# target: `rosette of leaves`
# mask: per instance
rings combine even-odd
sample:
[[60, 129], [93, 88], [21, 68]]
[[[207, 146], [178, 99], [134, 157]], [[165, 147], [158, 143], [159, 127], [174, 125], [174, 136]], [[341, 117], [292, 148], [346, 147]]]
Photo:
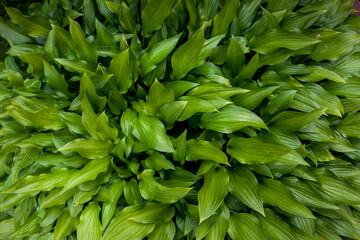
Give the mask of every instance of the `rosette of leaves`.
[[352, 14], [353, 0], [140, 0], [46, 0], [42, 3], [32, 3], [25, 12], [5, 6], [9, 19], [0, 18], [0, 34], [11, 46], [0, 69], [0, 239], [85, 239], [119, 240], [224, 239], [250, 240], [360, 239], [360, 23], [360, 17]]

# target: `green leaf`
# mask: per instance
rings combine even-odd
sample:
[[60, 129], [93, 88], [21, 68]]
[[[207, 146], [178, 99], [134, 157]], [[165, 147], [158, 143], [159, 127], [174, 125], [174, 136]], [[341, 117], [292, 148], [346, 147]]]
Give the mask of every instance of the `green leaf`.
[[42, 227], [46, 227], [50, 225], [51, 224], [53, 224], [62, 213], [64, 209], [62, 206], [54, 206], [56, 207], [52, 207], [46, 210], [46, 213], [41, 220], [40, 225]]
[[290, 90], [282, 92], [270, 100], [266, 107], [262, 110], [262, 115], [269, 115], [271, 116], [283, 111], [284, 111], [288, 108], [296, 93], [296, 91], [294, 90]]
[[210, 231], [205, 238], [207, 240], [224, 239], [228, 230], [229, 226], [230, 216], [230, 212], [228, 208], [228, 207], [223, 204], [220, 208], [221, 208], [222, 211], [218, 218], [212, 227]]
[[71, 152], [75, 151], [77, 152], [82, 156], [86, 158], [93, 159], [107, 157], [113, 148], [113, 144], [111, 142], [95, 140], [93, 139], [88, 139], [80, 138], [67, 143], [58, 150], [60, 151], [67, 152]]
[[350, 113], [342, 120], [337, 124], [336, 125], [336, 129], [341, 132], [341, 134], [345, 136], [346, 137], [360, 137], [360, 132], [359, 128], [360, 120], [360, 114], [358, 113]]
[[187, 195], [191, 188], [179, 187], [170, 188], [160, 184], [156, 182], [153, 176], [155, 172], [153, 170], [147, 169], [142, 172], [138, 177], [139, 181], [139, 188], [142, 198], [152, 201], [154, 200], [163, 203], [173, 203], [181, 199]]
[[133, 178], [125, 184], [124, 189], [124, 196], [126, 201], [128, 205], [133, 205], [142, 204], [143, 200], [140, 194], [138, 183], [134, 178]]
[[276, 29], [269, 31], [265, 34], [258, 36], [253, 37], [249, 42], [251, 49], [259, 53], [266, 54], [281, 48], [286, 48], [292, 50], [296, 50], [316, 44], [321, 41], [306, 36], [301, 34], [284, 32]]
[[[97, 35], [97, 40], [99, 45], [102, 46], [117, 46], [116, 43], [114, 36], [112, 35], [106, 27], [107, 26], [103, 25], [100, 21], [96, 19], [95, 24]], [[98, 3], [104, 4], [105, 2], [106, 1], [97, 0]], [[102, 5], [98, 4], [99, 7]], [[103, 9], [107, 9], [109, 11], [106, 7]], [[113, 15], [108, 15], [111, 16]], [[99, 10], [101, 10], [100, 8]]]
[[110, 162], [110, 158], [104, 158], [102, 159], [97, 159], [89, 161], [83, 168], [75, 172], [70, 176], [63, 189], [62, 188], [62, 193], [64, 193], [69, 190], [87, 181], [96, 179], [97, 176], [101, 173], [106, 171], [108, 167]]
[[118, 135], [118, 129], [114, 127], [112, 129], [109, 125], [108, 117], [106, 115], [104, 111], [102, 114], [100, 114], [96, 121], [96, 127], [98, 135], [101, 140], [106, 141], [110, 139], [113, 140], [117, 139]]
[[224, 34], [222, 35], [216, 36], [211, 38], [204, 41], [204, 45], [199, 55], [199, 57], [196, 66], [199, 66], [203, 64], [210, 55], [211, 53], [219, 43], [225, 36]]
[[117, 11], [119, 18], [119, 22], [122, 27], [128, 32], [130, 33], [134, 33], [135, 32], [136, 24], [136, 20], [132, 13], [131, 12], [128, 6], [125, 2], [122, 2], [119, 6], [119, 10]]
[[230, 0], [225, 2], [221, 9], [216, 15], [213, 21], [213, 28], [211, 34], [212, 37], [219, 36], [217, 35], [227, 34], [231, 23], [236, 16], [237, 11], [239, 6], [239, 1], [235, 0]]
[[142, 72], [142, 76], [150, 72], [156, 68], [158, 64], [159, 64], [170, 54], [177, 44], [182, 34], [180, 32], [180, 34], [162, 41], [153, 46], [149, 52], [143, 55], [140, 59], [140, 68]]
[[211, 160], [221, 164], [228, 164], [228, 159], [225, 153], [224, 153], [217, 147], [213, 144], [207, 141], [191, 139], [192, 140], [187, 141], [186, 158], [187, 161], [207, 160]]
[[345, 80], [339, 75], [335, 72], [329, 69], [319, 66], [314, 65], [312, 66], [307, 66], [307, 70], [308, 69], [312, 71], [310, 74], [306, 75], [297, 76], [296, 79], [306, 82], [318, 82], [323, 80], [326, 79], [336, 82], [345, 82]]
[[267, 127], [263, 121], [257, 115], [250, 111], [244, 108], [232, 105], [230, 105], [223, 108], [219, 112], [214, 112], [206, 113], [202, 115], [201, 120], [200, 127], [204, 129], [212, 130], [224, 133], [231, 133], [239, 130], [245, 127], [249, 127], [250, 126], [256, 128], [262, 128], [267, 129]]
[[164, 223], [170, 221], [173, 217], [175, 213], [175, 208], [169, 204], [157, 203], [147, 203], [144, 208], [134, 213], [129, 219], [136, 222], [145, 224], [156, 223]]
[[84, 239], [95, 240], [99, 240], [101, 237], [101, 224], [99, 219], [99, 215], [101, 210], [100, 206], [95, 202], [91, 202], [82, 212], [80, 218], [79, 223], [77, 227], [77, 239], [81, 240]]
[[62, 75], [56, 70], [54, 66], [50, 65], [49, 63], [44, 60], [43, 59], [44, 70], [44, 74], [46, 81], [49, 85], [50, 87], [54, 89], [57, 94], [61, 97], [65, 97], [68, 96], [69, 92], [68, 91], [68, 85], [63, 75]]
[[279, 216], [277, 216], [274, 212], [269, 209], [265, 209], [265, 213], [266, 217], [264, 217], [258, 214], [256, 214], [257, 217], [260, 221], [265, 233], [269, 239], [276, 240], [299, 240], [293, 231], [290, 227], [286, 222], [281, 220]]
[[[82, 30], [80, 24], [70, 18], [69, 17], [70, 27], [70, 33], [76, 45], [78, 57], [92, 65], [97, 65], [97, 51], [95, 47], [93, 45], [86, 41], [84, 32]], [[85, 1], [88, 2], [90, 1]]]
[[269, 163], [275, 161], [285, 161], [289, 164], [307, 164], [299, 154], [294, 150], [289, 147], [274, 141], [266, 140], [266, 141], [256, 137], [248, 138], [232, 137], [228, 143], [227, 148], [227, 153], [234, 158], [240, 162], [244, 164], [248, 164], [252, 165], [254, 164]]
[[258, 212], [264, 215], [263, 203], [262, 198], [260, 194], [260, 190], [259, 185], [257, 179], [253, 173], [249, 169], [245, 167], [239, 167], [241, 168], [236, 168], [228, 171], [229, 177], [229, 185], [230, 189], [229, 190], [231, 194], [238, 198], [246, 205]]
[[292, 111], [285, 111], [280, 113], [270, 120], [272, 121], [269, 122], [269, 126], [276, 127], [283, 131], [288, 132], [294, 132], [311, 124], [315, 121], [322, 115], [323, 115], [326, 110], [325, 108], [321, 108], [319, 109], [318, 109], [308, 113], [304, 113]]
[[243, 68], [233, 81], [236, 83], [238, 83], [244, 80], [251, 79], [252, 79], [254, 75], [259, 67], [259, 54], [255, 54], [251, 59], [247, 65]]
[[253, 110], [260, 104], [263, 100], [264, 99], [278, 88], [276, 85], [275, 87], [271, 87], [261, 88], [242, 94], [237, 95], [233, 97], [233, 100], [235, 104], [241, 107], [246, 108], [252, 111]]
[[7, 22], [4, 19], [0, 18], [0, 35], [5, 39], [14, 43], [15, 44], [21, 44], [28, 43], [32, 42], [32, 39], [25, 34], [21, 29], [22, 28], [16, 28], [16, 26], [13, 26], [11, 25]]
[[162, 152], [174, 152], [173, 146], [166, 132], [164, 125], [156, 118], [152, 117], [142, 114], [140, 114], [136, 119], [134, 124], [134, 128], [132, 132], [134, 136], [144, 143], [148, 145], [149, 147]]
[[78, 217], [71, 217], [69, 211], [67, 210], [66, 209], [58, 219], [55, 226], [53, 238], [55, 240], [59, 240], [62, 238], [67, 236], [73, 232], [77, 229], [77, 225], [79, 220]]
[[21, 14], [21, 12], [17, 9], [10, 7], [5, 7], [7, 13], [11, 19], [14, 23], [22, 26], [28, 34], [29, 36], [34, 37], [40, 37], [48, 34], [48, 33], [50, 29], [50, 25], [49, 21], [45, 16], [41, 15], [34, 15], [30, 17], [25, 16]]
[[203, 25], [194, 33], [188, 39], [188, 41], [183, 44], [179, 47], [177, 49], [172, 56], [171, 61], [173, 71], [170, 76], [174, 79], [180, 79], [184, 77], [188, 73], [197, 65], [200, 54], [204, 44], [204, 35], [205, 25]]
[[232, 37], [228, 48], [227, 57], [227, 61], [226, 65], [230, 72], [232, 77], [237, 76], [240, 72], [245, 63], [245, 56], [243, 52], [242, 51], [240, 44], [234, 37]]
[[103, 111], [104, 108], [106, 104], [106, 97], [104, 96], [100, 97], [96, 92], [95, 88], [92, 81], [91, 80], [88, 76], [86, 72], [85, 71], [80, 81], [80, 90], [79, 92], [80, 98], [82, 101], [85, 95], [86, 95], [90, 103], [95, 106], [98, 111]]
[[237, 213], [239, 214], [233, 213], [235, 214], [231, 214], [230, 221], [229, 229], [228, 232], [230, 236], [232, 239], [245, 240], [251, 239], [254, 240], [260, 240], [267, 239], [267, 238], [263, 230], [260, 222], [256, 217], [246, 213]]
[[172, 169], [174, 170], [175, 168], [173, 164], [168, 160], [165, 157], [165, 156], [157, 152], [150, 152], [149, 157], [145, 159], [145, 163], [147, 167], [156, 171], [158, 171], [162, 169], [167, 170]]
[[307, 209], [305, 205], [295, 200], [295, 199], [292, 195], [290, 190], [286, 186], [280, 182], [276, 180], [270, 179], [266, 179], [260, 186], [261, 194], [263, 198], [265, 204], [267, 204], [278, 207], [284, 211], [307, 218], [315, 218], [311, 211]]
[[175, 100], [174, 94], [172, 90], [168, 90], [159, 82], [158, 82], [156, 78], [155, 80], [151, 87], [149, 91], [149, 95], [147, 96], [146, 97], [146, 109], [149, 114], [149, 115], [153, 116], [157, 115], [156, 114], [162, 106]]
[[154, 229], [156, 224], [155, 223], [151, 224], [144, 224], [138, 223], [129, 219], [135, 212], [139, 211], [142, 207], [141, 205], [137, 205], [133, 206], [129, 206], [121, 210], [118, 216], [112, 220], [103, 235], [102, 239], [107, 240], [125, 240], [142, 239], [149, 235]]
[[115, 74], [115, 77], [111, 79], [111, 80], [118, 90], [120, 94], [123, 94], [127, 92], [130, 87], [131, 87], [133, 82], [132, 75], [130, 69], [130, 62], [129, 49], [126, 49], [117, 55], [111, 60], [109, 68], [109, 72]]
[[101, 217], [102, 229], [105, 229], [111, 220], [115, 212], [118, 201], [122, 194], [125, 183], [125, 181], [123, 180], [117, 179], [110, 185], [109, 190], [112, 196], [112, 201], [108, 201], [103, 203], [102, 208]]
[[327, 60], [333, 61], [337, 60], [345, 55], [351, 51], [360, 41], [360, 34], [352, 31], [342, 33], [326, 38], [313, 49], [309, 57], [316, 61], [320, 61]]
[[0, 238], [6, 239], [11, 233], [15, 231], [14, 220], [14, 218], [7, 218], [9, 219], [5, 219], [1, 221], [0, 222]]
[[222, 203], [223, 203], [224, 199], [228, 193], [229, 183], [229, 177], [225, 168], [219, 166], [211, 170], [204, 175], [204, 184], [199, 191], [198, 196], [200, 223], [208, 218], [215, 213]]
[[164, 21], [170, 14], [174, 5], [176, 2], [175, 0], [163, 1], [149, 0], [146, 5], [141, 12], [142, 27], [143, 27], [142, 31], [142, 35], [145, 37], [149, 37], [152, 33], [153, 32], [160, 29]]
[[177, 121], [178, 119], [185, 108], [187, 104], [187, 101], [173, 101], [162, 106], [159, 110], [157, 116], [162, 122], [164, 122], [166, 129], [171, 129], [175, 123], [176, 119]]
[[68, 70], [71, 72], [79, 73], [82, 74], [85, 72], [87, 72], [90, 76], [90, 74], [94, 74], [95, 70], [90, 64], [84, 61], [80, 60], [73, 60], [62, 58], [55, 58], [54, 60], [63, 66]]
[[284, 10], [288, 10], [286, 11], [292, 12], [297, 4], [298, 4], [298, 0], [282, 0], [278, 1], [274, 0], [269, 0], [266, 7], [270, 12], [274, 12]]
[[151, 240], [163, 240], [174, 239], [175, 235], [176, 229], [175, 225], [173, 221], [170, 221], [166, 223], [157, 223], [157, 224], [152, 233], [149, 234], [148, 239]]
[[47, 208], [59, 205], [61, 205], [65, 204], [68, 199], [74, 195], [75, 189], [73, 189], [63, 192], [62, 189], [64, 188], [55, 188], [47, 195], [44, 201], [40, 207], [41, 208]]
[[98, 117], [95, 113], [87, 97], [87, 93], [85, 96], [85, 93], [83, 97], [81, 100], [82, 121], [82, 124], [84, 128], [92, 137], [97, 139], [98, 137], [96, 126], [97, 119]]

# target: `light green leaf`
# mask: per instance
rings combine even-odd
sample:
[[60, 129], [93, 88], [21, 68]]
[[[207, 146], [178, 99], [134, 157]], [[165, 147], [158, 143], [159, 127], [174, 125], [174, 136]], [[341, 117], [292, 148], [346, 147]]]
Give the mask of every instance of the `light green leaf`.
[[138, 223], [129, 219], [135, 212], [139, 211], [142, 207], [141, 205], [137, 205], [133, 206], [130, 206], [123, 209], [117, 217], [112, 220], [103, 235], [102, 239], [107, 240], [127, 240], [142, 239], [149, 235], [154, 229], [156, 225], [155, 223], [151, 224], [144, 224]]
[[34, 37], [38, 37], [42, 36], [47, 35], [50, 29], [50, 24], [48, 19], [44, 16], [39, 14], [29, 17], [22, 15], [20, 11], [18, 9], [10, 7], [5, 7], [7, 13], [11, 19], [14, 23], [22, 26], [28, 34], [29, 36]]
[[191, 139], [192, 140], [187, 141], [186, 159], [187, 161], [208, 160], [214, 161], [221, 164], [228, 164], [228, 159], [225, 153], [223, 152], [217, 147], [213, 144], [207, 141]]
[[162, 106], [175, 100], [174, 94], [172, 90], [168, 90], [159, 82], [158, 82], [156, 78], [155, 80], [151, 87], [149, 91], [149, 95], [147, 96], [146, 97], [146, 109], [149, 114], [149, 115], [153, 116], [157, 115], [156, 114]]
[[102, 112], [106, 104], [106, 97], [104, 96], [101, 97], [97, 94], [94, 86], [93, 83], [86, 72], [85, 71], [80, 81], [80, 87], [79, 92], [80, 98], [82, 101], [85, 96], [85, 94], [87, 98], [92, 105], [95, 105], [97, 110]]
[[13, 232], [15, 231], [14, 218], [7, 218], [9, 219], [5, 219], [1, 221], [0, 222], [0, 238], [5, 239]]
[[129, 219], [136, 222], [145, 224], [156, 223], [164, 223], [170, 221], [173, 217], [175, 213], [175, 208], [169, 204], [157, 203], [147, 203], [144, 207], [144, 208], [134, 213]]
[[[97, 50], [95, 46], [91, 44], [85, 39], [85, 35], [81, 28], [80, 24], [70, 18], [69, 17], [70, 27], [70, 33], [76, 45], [78, 57], [92, 65], [97, 65]], [[85, 1], [88, 2], [90, 1]]]
[[152, 233], [149, 234], [148, 239], [151, 240], [163, 240], [174, 239], [175, 235], [176, 229], [175, 225], [173, 221], [168, 221], [170, 222], [162, 223], [157, 223], [157, 224]]
[[312, 66], [307, 66], [307, 70], [308, 69], [312, 71], [311, 73], [306, 75], [302, 75], [296, 76], [296, 79], [306, 82], [318, 82], [323, 80], [326, 79], [336, 82], [345, 82], [345, 80], [339, 75], [335, 72], [329, 69], [319, 66], [314, 65]]
[[234, 95], [239, 94], [243, 94], [249, 92], [249, 90], [241, 88], [233, 87], [229, 87], [219, 83], [206, 83], [195, 87], [186, 94], [188, 96], [194, 96], [202, 98], [210, 98], [210, 99], [215, 97], [226, 98], [232, 97]]
[[187, 104], [187, 101], [173, 101], [162, 106], [159, 110], [157, 116], [162, 122], [164, 122], [166, 129], [171, 129], [175, 123], [176, 120], [178, 119], [185, 108]]
[[65, 152], [71, 152], [75, 151], [77, 152], [82, 156], [86, 158], [92, 159], [101, 158], [108, 156], [110, 152], [111, 152], [113, 148], [113, 144], [110, 142], [91, 139], [80, 138], [67, 143], [59, 149], [57, 150]]
[[63, 190], [62, 188], [62, 193], [63, 193], [85, 182], [90, 180], [94, 180], [99, 174], [106, 171], [108, 167], [110, 162], [110, 158], [104, 158], [102, 159], [97, 159], [89, 161], [83, 168], [73, 173], [68, 180], [64, 186]]
[[77, 229], [77, 225], [79, 220], [78, 217], [71, 217], [69, 211], [67, 210], [66, 209], [58, 219], [55, 225], [54, 233], [53, 238], [55, 240], [59, 240], [62, 238], [67, 236], [73, 232]]
[[245, 138], [235, 137], [230, 139], [227, 146], [227, 153], [234, 158], [240, 162], [244, 164], [251, 164], [249, 165], [264, 163], [269, 163], [275, 161], [282, 160], [287, 162], [287, 164], [307, 164], [299, 154], [294, 150], [289, 147], [273, 141], [267, 140], [261, 140], [255, 137], [249, 138]]
[[100, 240], [101, 236], [101, 224], [99, 219], [99, 215], [101, 210], [100, 206], [95, 202], [91, 202], [90, 204], [85, 207], [81, 214], [79, 223], [77, 227], [77, 239], [82, 240]]
[[149, 157], [145, 159], [145, 163], [147, 167], [154, 170], [154, 171], [158, 171], [162, 169], [167, 170], [172, 169], [174, 170], [175, 168], [173, 164], [168, 160], [165, 157], [165, 156], [157, 152], [150, 152]]
[[149, 147], [162, 152], [174, 152], [173, 146], [166, 132], [164, 125], [156, 118], [148, 116], [149, 115], [140, 114], [136, 119], [133, 126], [134, 128], [132, 132], [134, 136], [144, 143], [148, 145]]
[[125, 181], [123, 180], [117, 179], [110, 185], [109, 190], [112, 196], [112, 201], [108, 201], [103, 203], [102, 208], [101, 217], [102, 229], [105, 229], [111, 220], [115, 212], [118, 201], [122, 194], [125, 183]]
[[199, 191], [198, 196], [200, 223], [208, 218], [215, 213], [222, 203], [223, 203], [224, 199], [228, 193], [229, 183], [229, 177], [225, 168], [219, 166], [211, 170], [204, 175], [204, 184]]
[[158, 43], [154, 46], [153, 46], [149, 52], [143, 55], [140, 59], [140, 68], [142, 72], [142, 75], [144, 75], [155, 69], [159, 63], [161, 63], [170, 54], [177, 44], [182, 34], [181, 33], [175, 36], [164, 40]]
[[231, 214], [230, 221], [229, 229], [228, 232], [230, 236], [232, 239], [243, 240], [262, 240], [267, 239], [267, 238], [263, 230], [260, 222], [256, 217], [246, 213], [237, 213], [239, 214], [233, 213], [235, 214]]
[[109, 72], [115, 74], [115, 77], [110, 80], [111, 81], [112, 81], [119, 91], [120, 95], [126, 93], [131, 86], [133, 82], [131, 73], [130, 68], [130, 62], [129, 49], [126, 49], [120, 53], [111, 60], [109, 68]]
[[212, 130], [224, 133], [231, 133], [239, 130], [245, 127], [249, 127], [250, 126], [256, 128], [262, 128], [267, 129], [267, 127], [263, 121], [257, 115], [250, 111], [244, 108], [233, 105], [230, 105], [223, 108], [217, 112], [206, 113], [202, 115], [201, 120], [200, 127], [204, 129]]
[[138, 177], [139, 181], [139, 188], [142, 198], [152, 201], [154, 200], [163, 203], [173, 203], [185, 197], [192, 188], [178, 187], [171, 188], [160, 184], [156, 182], [153, 176], [155, 172], [153, 170], [147, 169], [142, 172]]
[[92, 76], [95, 72], [95, 70], [93, 66], [86, 62], [81, 60], [73, 60], [62, 58], [55, 58], [54, 60], [60, 64], [64, 67], [71, 72], [83, 74], [85, 72], [86, 72], [90, 75], [91, 74]]

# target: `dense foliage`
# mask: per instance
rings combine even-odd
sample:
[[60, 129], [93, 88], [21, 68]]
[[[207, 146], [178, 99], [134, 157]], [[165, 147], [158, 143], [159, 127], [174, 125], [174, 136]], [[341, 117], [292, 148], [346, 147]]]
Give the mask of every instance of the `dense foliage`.
[[200, 239], [273, 240], [316, 240], [360, 239], [360, 64], [360, 17], [352, 14], [353, 0], [53, 0], [44, 0], [44, 3], [33, 3], [23, 12], [11, 7], [5, 7], [10, 20], [0, 19], [0, 34], [11, 46], [0, 67], [0, 239], [17, 239], [142, 240]]

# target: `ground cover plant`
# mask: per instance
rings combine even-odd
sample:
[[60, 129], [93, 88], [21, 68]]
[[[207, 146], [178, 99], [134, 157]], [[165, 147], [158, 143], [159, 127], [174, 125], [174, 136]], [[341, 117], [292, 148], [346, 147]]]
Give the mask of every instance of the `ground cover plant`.
[[158, 240], [184, 239], [289, 240], [321, 240], [360, 239], [360, 53], [360, 17], [352, 14], [353, 0], [53, 0], [32, 3], [26, 10], [4, 6], [9, 18], [0, 18], [0, 35], [9, 42], [10, 47], [0, 69], [0, 239]]

